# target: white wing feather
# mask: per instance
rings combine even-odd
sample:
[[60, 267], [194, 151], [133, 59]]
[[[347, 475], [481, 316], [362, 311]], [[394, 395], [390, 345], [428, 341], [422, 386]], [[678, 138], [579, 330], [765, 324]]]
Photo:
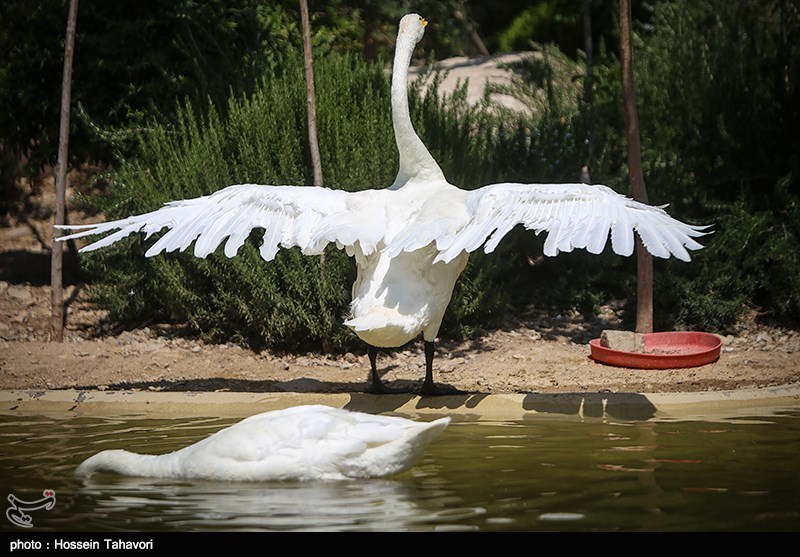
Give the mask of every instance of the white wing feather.
[[[359, 241], [366, 254], [371, 252], [384, 237], [385, 223], [380, 206], [373, 205], [372, 213], [359, 213], [356, 218], [351, 209], [359, 196], [366, 196], [367, 192], [352, 193], [318, 187], [282, 186], [244, 184], [227, 187], [213, 194], [193, 199], [170, 202], [156, 211], [123, 219], [90, 225], [58, 227], [66, 230], [79, 231], [59, 239], [64, 240], [117, 231], [82, 248], [81, 252], [92, 251], [109, 245], [133, 233], [143, 232], [146, 238], [164, 229], [168, 229], [147, 251], [145, 255], [151, 257], [163, 251], [169, 252], [187, 249], [194, 241], [194, 255], [205, 258], [225, 242], [224, 252], [227, 257], [234, 257], [254, 228], [264, 228], [263, 243], [260, 249], [261, 256], [267, 261], [272, 260], [280, 247], [300, 247], [305, 254], [319, 254], [328, 242], [336, 242], [339, 247], [352, 247], [355, 241]], [[357, 222], [359, 233], [353, 233]]]
[[435, 261], [449, 262], [463, 251], [471, 252], [483, 245], [486, 253], [492, 252], [504, 236], [518, 224], [537, 233], [547, 232], [543, 254], [552, 256], [578, 248], [597, 254], [603, 251], [610, 233], [612, 249], [616, 254], [630, 256], [634, 249], [634, 231], [639, 234], [645, 247], [655, 256], [663, 258], [673, 256], [685, 261], [691, 260], [687, 248], [694, 250], [703, 247], [692, 238], [706, 234], [706, 227], [688, 225], [669, 216], [663, 208], [647, 205], [628, 198], [605, 186], [581, 184], [535, 184], [501, 183], [489, 185], [467, 193], [465, 200], [466, 216], [457, 232], [452, 230], [452, 219], [443, 218], [440, 225], [427, 219], [424, 228], [412, 225], [393, 247], [393, 252], [408, 251], [435, 241], [440, 252]]
[[264, 240], [259, 252], [266, 261], [272, 260], [281, 247], [300, 247], [305, 254], [318, 254], [331, 241], [351, 255], [356, 244], [366, 256], [375, 251], [382, 242], [388, 245], [390, 258], [403, 251], [415, 251], [435, 241], [439, 253], [435, 261], [451, 261], [463, 251], [472, 252], [483, 246], [486, 253], [492, 252], [507, 233], [519, 224], [538, 233], [547, 232], [543, 253], [552, 256], [578, 248], [597, 254], [603, 251], [610, 235], [613, 252], [629, 257], [634, 251], [634, 232], [638, 233], [646, 249], [656, 257], [690, 260], [689, 251], [703, 248], [694, 238], [707, 234], [706, 227], [688, 225], [670, 217], [663, 208], [640, 203], [601, 185], [500, 183], [469, 191], [456, 188], [443, 189], [431, 195], [393, 237], [385, 237], [389, 226], [396, 227], [389, 217], [391, 196], [398, 193], [390, 190], [369, 190], [353, 193], [316, 187], [245, 185], [230, 186], [209, 196], [172, 202], [153, 212], [124, 219], [92, 225], [60, 227], [78, 232], [59, 238], [63, 240], [116, 231], [83, 248], [82, 252], [99, 249], [133, 233], [142, 232], [148, 237], [164, 229], [169, 229], [145, 252], [148, 257], [167, 251], [185, 250], [194, 242], [195, 256], [206, 257], [225, 242], [224, 252], [229, 258], [235, 255], [253, 229], [264, 228]]

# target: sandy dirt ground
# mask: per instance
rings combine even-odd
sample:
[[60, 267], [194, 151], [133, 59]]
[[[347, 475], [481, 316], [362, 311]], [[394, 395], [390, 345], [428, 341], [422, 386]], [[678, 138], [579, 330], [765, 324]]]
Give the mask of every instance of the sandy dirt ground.
[[[231, 344], [206, 344], [176, 326], [152, 325], [134, 330], [121, 331], [87, 301], [86, 285], [70, 283], [64, 293], [68, 303], [65, 342], [50, 342], [49, 244], [51, 233], [46, 195], [33, 202], [40, 210], [24, 217], [6, 217], [0, 228], [0, 389], [126, 389], [160, 391], [326, 392], [359, 392], [365, 389], [369, 366], [365, 352], [340, 355], [259, 353]], [[759, 322], [756, 311], [741, 323], [735, 334], [724, 336], [720, 358], [713, 363], [688, 369], [653, 370], [627, 369], [605, 365], [592, 359], [588, 342], [604, 330], [621, 328], [613, 302], [589, 321], [576, 312], [557, 314], [537, 307], [521, 308], [506, 320], [505, 326], [478, 339], [462, 343], [438, 342], [434, 366], [435, 381], [471, 393], [655, 392], [691, 392], [780, 386], [800, 382], [800, 331], [770, 327]], [[421, 341], [381, 355], [377, 363], [383, 379], [390, 386], [412, 390], [418, 388], [425, 373]], [[73, 222], [86, 216], [73, 214]]]

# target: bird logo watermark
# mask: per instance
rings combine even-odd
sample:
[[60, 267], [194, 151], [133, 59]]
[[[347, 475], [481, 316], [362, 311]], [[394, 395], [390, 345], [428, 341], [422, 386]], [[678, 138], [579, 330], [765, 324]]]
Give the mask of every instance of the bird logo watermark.
[[8, 494], [8, 500], [12, 505], [6, 509], [6, 515], [9, 521], [17, 526], [25, 528], [29, 528], [33, 527], [33, 520], [32, 516], [26, 513], [43, 509], [50, 510], [55, 506], [56, 500], [56, 495], [54, 490], [50, 489], [46, 489], [42, 492], [43, 498], [33, 501], [25, 501], [17, 497], [13, 494]]

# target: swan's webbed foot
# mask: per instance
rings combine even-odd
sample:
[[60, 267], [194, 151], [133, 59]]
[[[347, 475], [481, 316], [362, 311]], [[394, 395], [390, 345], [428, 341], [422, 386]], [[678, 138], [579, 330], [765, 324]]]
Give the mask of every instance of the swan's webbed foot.
[[464, 394], [464, 391], [461, 391], [450, 385], [436, 385], [433, 381], [433, 359], [435, 351], [435, 346], [433, 341], [424, 341], [426, 365], [426, 377], [419, 391], [420, 395], [425, 396], [436, 396], [460, 394]]

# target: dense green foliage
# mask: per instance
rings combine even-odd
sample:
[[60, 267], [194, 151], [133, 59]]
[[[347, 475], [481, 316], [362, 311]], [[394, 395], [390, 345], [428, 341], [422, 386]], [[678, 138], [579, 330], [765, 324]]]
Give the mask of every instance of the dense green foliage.
[[[217, 110], [223, 110], [231, 94], [251, 94], [262, 76], [279, 72], [287, 53], [301, 51], [298, 0], [178, 0], [167, 2], [153, 0], [85, 1], [79, 4], [73, 65], [70, 157], [73, 165], [88, 161], [110, 163], [134, 150], [133, 132], [156, 118], [165, 123], [174, 121], [176, 104], [188, 98], [197, 110], [204, 111], [210, 98]], [[36, 176], [44, 165], [54, 165], [58, 150], [59, 116], [65, 29], [68, 0], [9, 0], [0, 2], [0, 112], [0, 215], [17, 208], [15, 180], [20, 175]], [[397, 22], [407, 9], [404, 3], [379, 0], [337, 0], [318, 2], [309, 1], [317, 57], [333, 52], [360, 53], [375, 59], [391, 51]], [[436, 33], [428, 33], [424, 47], [447, 55], [458, 50], [466, 32], [453, 13], [458, 0], [418, 0], [415, 7], [436, 21]]]
[[[745, 301], [782, 321], [795, 321], [800, 313], [800, 138], [795, 130], [800, 129], [800, 12], [795, 4], [776, 0], [764, 2], [665, 2], [655, 5], [651, 26], [639, 32], [635, 45], [636, 81], [643, 150], [644, 173], [652, 204], [670, 203], [671, 212], [685, 215], [695, 222], [714, 223], [714, 235], [702, 242], [708, 246], [689, 267], [671, 261], [656, 273], [656, 316], [665, 323], [720, 330], [730, 327]], [[614, 58], [598, 67], [595, 109], [600, 178], [624, 175], [625, 145], [619, 94], [619, 67]]]
[[[644, 173], [651, 204], [670, 204], [670, 213], [687, 222], [715, 225], [693, 262], [655, 261], [656, 327], [728, 331], [748, 304], [771, 317], [795, 323], [800, 312], [800, 98], [796, 84], [800, 67], [800, 14], [795, 3], [778, 0], [734, 2], [676, 0], [637, 5], [634, 50]], [[114, 164], [106, 196], [87, 200], [113, 218], [157, 208], [165, 201], [202, 195], [237, 182], [308, 184], [312, 180], [306, 133], [305, 95], [294, 1], [182, 2], [171, 8], [156, 2], [148, 12], [126, 2], [93, 4], [79, 18], [78, 56], [96, 56], [76, 64], [76, 155], [105, 153]], [[464, 88], [446, 98], [438, 93], [436, 75], [424, 95], [420, 83], [412, 87], [411, 106], [415, 126], [450, 181], [468, 189], [499, 181], [545, 182], [576, 181], [585, 164], [593, 181], [629, 192], [616, 37], [607, 33], [618, 3], [593, 1], [592, 13], [601, 23], [589, 106], [579, 48], [580, 7], [575, 2], [552, 0], [531, 5], [511, 2], [495, 8], [470, 2], [471, 13], [491, 34], [488, 44], [540, 50], [520, 68], [527, 81], [513, 91], [536, 108], [532, 117], [467, 103]], [[356, 339], [342, 326], [354, 273], [352, 262], [332, 247], [322, 260], [285, 249], [269, 265], [258, 258], [256, 237], [231, 261], [218, 252], [204, 261], [182, 253], [144, 259], [145, 242], [135, 237], [84, 259], [98, 300], [121, 322], [135, 324], [161, 319], [184, 321], [209, 338], [291, 349], [351, 347]], [[312, 7], [319, 135], [326, 186], [351, 190], [389, 185], [398, 164], [391, 127], [387, 63], [394, 23], [407, 9], [405, 3], [340, 0]], [[636, 259], [578, 252], [542, 259], [542, 239], [515, 229], [492, 255], [474, 254], [456, 290], [441, 334], [451, 337], [470, 336], [496, 323], [511, 303], [576, 308], [589, 314], [611, 298], [634, 300]], [[0, 31], [0, 46], [12, 49], [0, 57], [0, 101], [20, 110], [0, 110], [0, 148], [3, 154], [35, 145], [29, 154], [53, 153], [54, 92], [60, 71], [59, 30], [21, 42], [14, 27]], [[457, 2], [426, 2], [414, 7], [433, 21], [418, 52], [446, 55], [469, 49]], [[51, 4], [16, 0], [0, 7], [0, 14], [64, 26]], [[16, 90], [8, 79], [36, 73], [37, 66], [47, 70], [40, 80], [20, 79]], [[124, 48], [134, 34], [141, 35], [143, 56]], [[541, 46], [528, 42], [544, 36], [560, 43]], [[491, 28], [491, 17], [508, 22], [503, 28]]]
[[[71, 128], [70, 146], [73, 160], [107, 160], [111, 153], [107, 139], [94, 133], [93, 124], [105, 129], [139, 125], [153, 113], [172, 114], [177, 98], [212, 99], [223, 103], [230, 90], [248, 90], [275, 58], [263, 56], [265, 52], [281, 52], [291, 44], [288, 33], [280, 31], [286, 24], [268, 4], [248, 0], [197, 2], [186, 0], [168, 3], [151, 0], [139, 0], [134, 2], [84, 2], [79, 5], [74, 54], [72, 97], [76, 109]], [[42, 163], [53, 163], [56, 157], [67, 1], [59, 0], [21, 0], [0, 3], [0, 20], [15, 24], [2, 26], [0, 34], [0, 141], [6, 149], [21, 153], [32, 160], [28, 171], [35, 172]]]
[[[196, 108], [203, 109], [207, 97], [223, 108], [230, 93], [251, 93], [262, 75], [280, 67], [287, 52], [300, 50], [298, 0], [177, 0], [169, 2], [154, 0], [117, 0], [110, 2], [88, 0], [79, 4], [73, 67], [72, 97], [76, 115], [71, 126], [71, 152], [73, 160], [108, 160], [124, 129], [139, 127], [156, 113], [162, 119], [171, 119], [177, 99], [191, 98]], [[0, 148], [29, 158], [28, 171], [35, 174], [42, 164], [56, 162], [64, 41], [68, 0], [7, 0], [0, 5]], [[403, 3], [373, 0], [313, 2], [309, 2], [318, 56], [332, 51], [370, 54], [373, 58], [392, 50], [394, 29], [407, 8]], [[426, 47], [446, 55], [457, 50], [465, 32], [452, 13], [456, 1], [419, 0], [416, 7], [435, 22], [437, 32], [425, 38]], [[114, 136], [94, 132], [116, 128]]]

